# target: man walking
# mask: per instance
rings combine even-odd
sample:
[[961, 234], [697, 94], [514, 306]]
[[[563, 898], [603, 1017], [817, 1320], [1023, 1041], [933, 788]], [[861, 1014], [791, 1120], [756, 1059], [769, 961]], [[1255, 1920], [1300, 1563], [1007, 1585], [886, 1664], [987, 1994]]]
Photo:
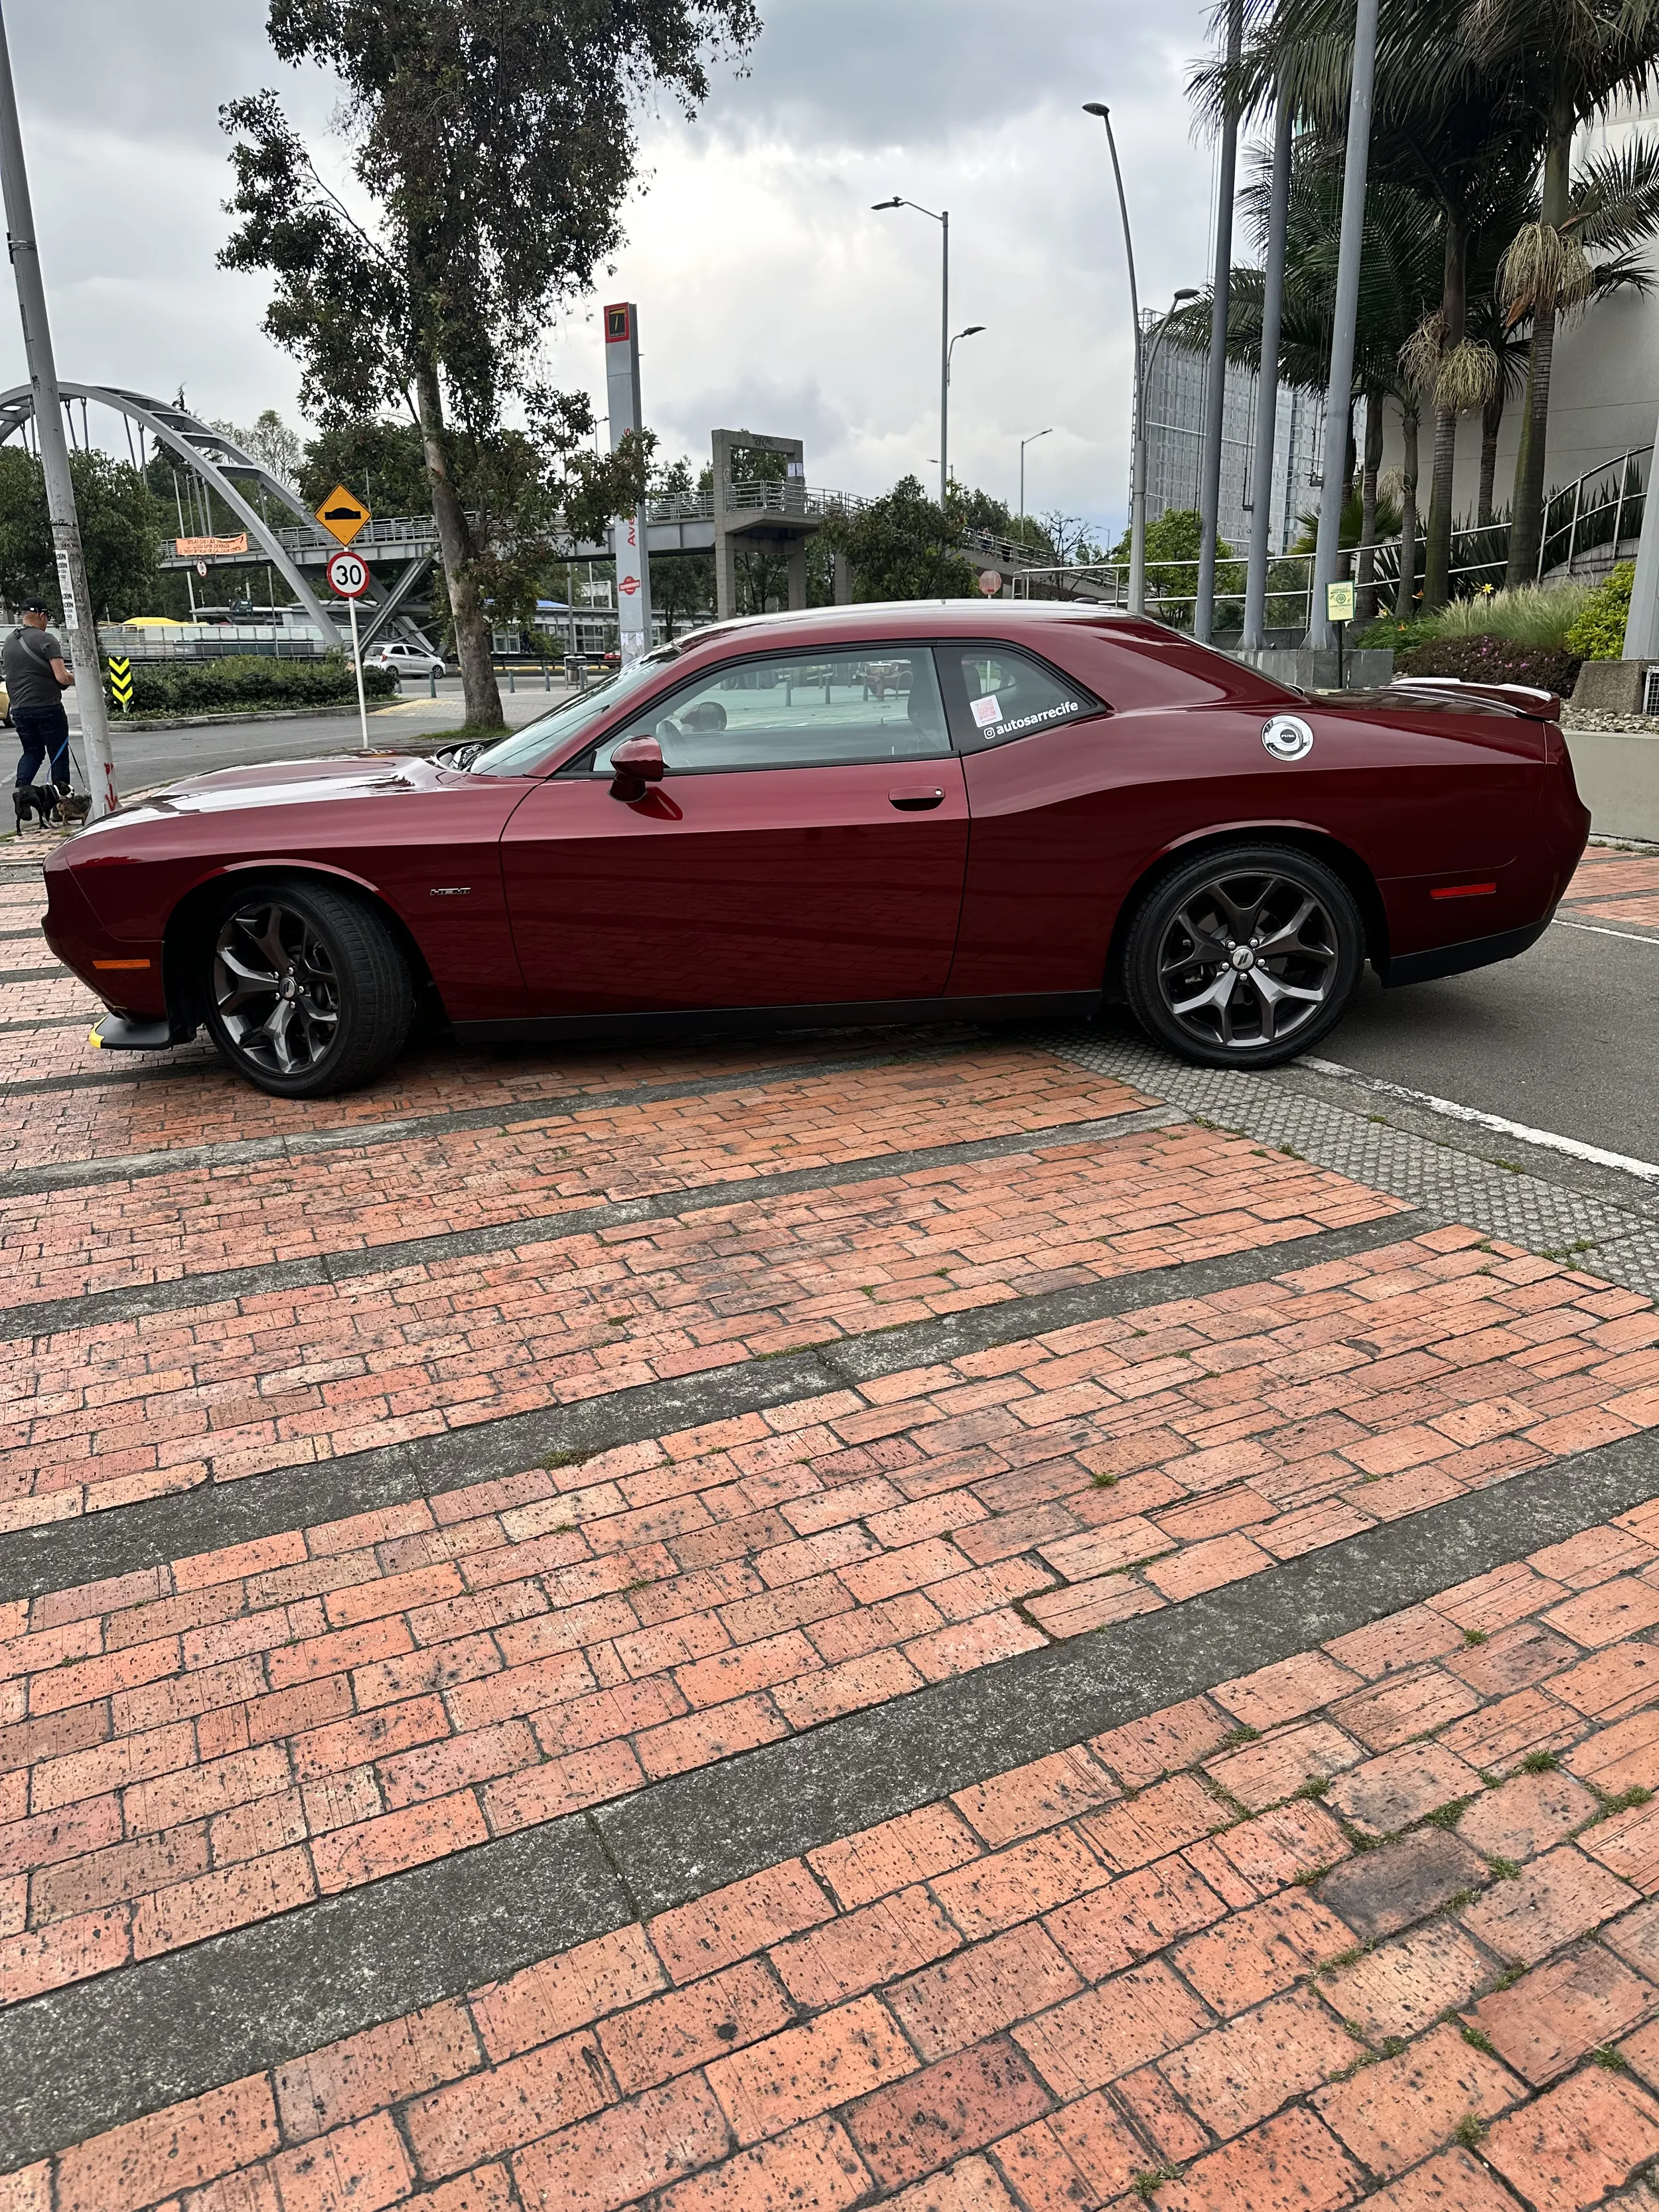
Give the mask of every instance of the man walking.
[[66, 793], [71, 782], [68, 741], [68, 720], [61, 695], [75, 681], [58, 638], [47, 629], [48, 610], [39, 600], [26, 603], [21, 611], [21, 621], [5, 641], [1, 659], [12, 719], [22, 747], [15, 781], [19, 789], [33, 784], [43, 760], [50, 759], [52, 783]]

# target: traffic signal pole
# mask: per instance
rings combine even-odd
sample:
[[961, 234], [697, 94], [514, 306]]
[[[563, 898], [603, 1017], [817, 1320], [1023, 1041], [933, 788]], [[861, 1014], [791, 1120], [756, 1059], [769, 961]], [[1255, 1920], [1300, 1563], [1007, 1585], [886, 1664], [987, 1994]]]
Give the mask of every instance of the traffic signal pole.
[[95, 616], [88, 592], [62, 410], [52, 344], [3, 10], [0, 10], [0, 179], [17, 295], [70, 665], [74, 670], [91, 815], [94, 818], [112, 811], [118, 803]]

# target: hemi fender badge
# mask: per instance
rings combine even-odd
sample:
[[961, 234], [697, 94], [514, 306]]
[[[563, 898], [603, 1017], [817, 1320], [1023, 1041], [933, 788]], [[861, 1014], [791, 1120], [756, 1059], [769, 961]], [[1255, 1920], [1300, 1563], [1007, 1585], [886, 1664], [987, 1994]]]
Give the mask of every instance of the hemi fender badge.
[[433, 887], [428, 895], [434, 897], [458, 897], [470, 895], [471, 885], [460, 886]]

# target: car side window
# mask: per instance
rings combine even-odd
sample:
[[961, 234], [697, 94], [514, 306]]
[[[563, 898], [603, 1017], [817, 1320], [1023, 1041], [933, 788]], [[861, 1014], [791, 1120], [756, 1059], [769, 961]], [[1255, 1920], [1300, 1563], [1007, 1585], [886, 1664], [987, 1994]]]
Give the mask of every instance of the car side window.
[[995, 745], [1102, 711], [1102, 703], [1074, 682], [1025, 653], [999, 643], [951, 648], [951, 676], [959, 673], [968, 718], [963, 734], [969, 750]]
[[883, 642], [879, 645], [728, 662], [622, 724], [580, 764], [592, 773], [609, 775], [611, 750], [628, 738], [648, 734], [658, 739], [669, 775], [853, 764], [943, 757], [952, 750], [931, 648]]

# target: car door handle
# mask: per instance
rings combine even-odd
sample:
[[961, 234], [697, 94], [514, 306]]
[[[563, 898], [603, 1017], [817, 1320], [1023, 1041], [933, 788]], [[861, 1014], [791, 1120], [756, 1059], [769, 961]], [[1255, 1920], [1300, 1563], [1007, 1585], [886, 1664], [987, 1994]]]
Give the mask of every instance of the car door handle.
[[942, 804], [945, 795], [943, 788], [933, 788], [890, 792], [890, 804], [897, 810], [909, 811], [930, 811]]

